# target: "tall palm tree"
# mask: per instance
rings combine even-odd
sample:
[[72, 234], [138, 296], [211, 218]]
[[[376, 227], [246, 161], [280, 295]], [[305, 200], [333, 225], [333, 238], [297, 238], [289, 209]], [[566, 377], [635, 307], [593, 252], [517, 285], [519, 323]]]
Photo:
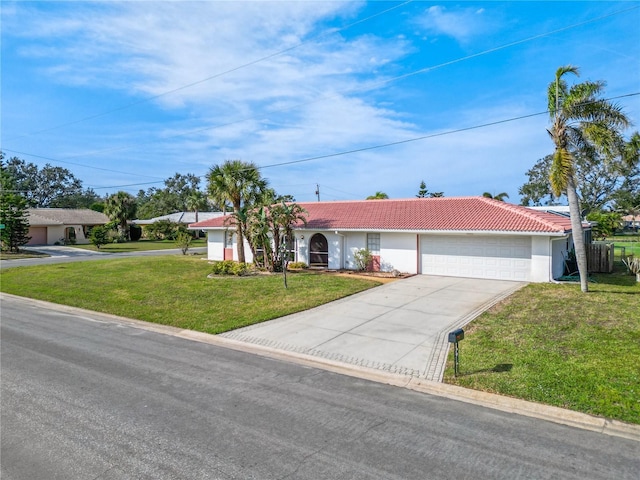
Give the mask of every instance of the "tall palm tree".
[[193, 211], [195, 214], [195, 222], [198, 222], [198, 212], [208, 208], [208, 201], [206, 196], [202, 191], [196, 190], [189, 195], [185, 200], [185, 203], [188, 211]]
[[[240, 160], [226, 160], [223, 164], [212, 167], [207, 175], [208, 183], [208, 192], [213, 201], [224, 211], [227, 202], [231, 204], [237, 217], [241, 209], [261, 197], [268, 184], [267, 180], [262, 178], [257, 166], [251, 162], [244, 162]], [[236, 218], [237, 248], [238, 260], [245, 263], [244, 240], [244, 233], [245, 223]]]
[[567, 64], [557, 69], [554, 80], [548, 86], [548, 110], [550, 114], [551, 125], [548, 132], [555, 146], [550, 173], [550, 181], [553, 192], [557, 197], [565, 191], [569, 204], [573, 239], [582, 292], [588, 292], [587, 262], [575, 171], [575, 156], [577, 152], [600, 152], [605, 159], [615, 156], [622, 155], [625, 143], [621, 132], [629, 126], [629, 121], [619, 106], [601, 97], [606, 83], [587, 81], [568, 87], [564, 77], [569, 74], [579, 76], [579, 68]]
[[383, 192], [379, 191], [378, 191], [373, 195], [371, 195], [366, 198], [366, 200], [389, 199], [387, 198], [389, 198], [387, 194]]
[[494, 195], [489, 192], [484, 192], [482, 197], [493, 199], [500, 201], [505, 201], [504, 199], [509, 197], [509, 195], [505, 192], [500, 193]]
[[135, 216], [137, 206], [135, 197], [128, 193], [123, 191], [120, 191], [108, 197], [105, 202], [104, 212], [113, 222], [117, 223], [120, 234], [124, 236], [127, 241], [129, 238], [129, 232], [127, 226], [127, 221], [133, 219]]

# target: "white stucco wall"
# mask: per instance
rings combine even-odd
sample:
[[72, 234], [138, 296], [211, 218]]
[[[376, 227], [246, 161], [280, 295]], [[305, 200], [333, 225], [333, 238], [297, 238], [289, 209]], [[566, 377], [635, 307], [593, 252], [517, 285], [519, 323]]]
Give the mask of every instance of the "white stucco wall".
[[218, 230], [209, 230], [207, 233], [207, 256], [208, 260], [215, 261], [222, 261], [224, 258], [224, 231]]
[[571, 244], [571, 238], [560, 237], [532, 236], [532, 253], [531, 276], [530, 281], [535, 282], [548, 282], [558, 278], [563, 275], [564, 269], [564, 259]]
[[566, 238], [552, 238], [551, 241], [553, 256], [553, 260], [551, 269], [552, 271], [552, 279], [557, 279], [563, 275], [565, 266], [564, 260], [567, 256], [569, 250], [571, 249], [573, 240], [571, 234]]
[[531, 236], [531, 272], [529, 280], [533, 282], [548, 282], [550, 279], [550, 256], [551, 250], [550, 237], [544, 236]]
[[416, 234], [410, 233], [381, 233], [380, 240], [380, 259], [382, 271], [391, 271], [396, 270], [405, 273], [417, 273], [418, 257], [418, 247]]

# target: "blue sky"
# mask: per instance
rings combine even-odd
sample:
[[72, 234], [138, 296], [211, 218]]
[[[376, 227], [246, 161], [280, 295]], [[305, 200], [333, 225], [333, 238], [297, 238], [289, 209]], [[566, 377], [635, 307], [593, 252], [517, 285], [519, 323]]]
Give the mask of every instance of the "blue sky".
[[[526, 171], [553, 149], [545, 129], [549, 121], [546, 110], [546, 89], [559, 65], [579, 65], [582, 80], [605, 80], [607, 98], [640, 93], [640, 2], [452, 2], [202, 1], [12, 2], [2, 0], [1, 146], [6, 156], [17, 156], [42, 167], [47, 163], [67, 168], [100, 195], [163, 186], [163, 180], [177, 173], [205, 176], [210, 167], [231, 158], [255, 162], [279, 194], [291, 194], [299, 201], [313, 201], [318, 183], [321, 200], [362, 199], [381, 190], [393, 198], [413, 198], [422, 179], [429, 190], [452, 196], [507, 192], [512, 203], [519, 203], [518, 188], [527, 180]], [[616, 100], [640, 129], [640, 94]]]

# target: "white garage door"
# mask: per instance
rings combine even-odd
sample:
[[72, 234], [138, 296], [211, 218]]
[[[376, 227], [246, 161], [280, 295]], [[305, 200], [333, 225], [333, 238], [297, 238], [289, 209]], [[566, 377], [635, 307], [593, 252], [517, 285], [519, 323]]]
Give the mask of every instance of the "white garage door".
[[421, 273], [426, 274], [463, 277], [529, 281], [531, 265], [531, 237], [493, 236], [461, 235], [442, 236], [434, 235], [422, 235], [421, 240]]

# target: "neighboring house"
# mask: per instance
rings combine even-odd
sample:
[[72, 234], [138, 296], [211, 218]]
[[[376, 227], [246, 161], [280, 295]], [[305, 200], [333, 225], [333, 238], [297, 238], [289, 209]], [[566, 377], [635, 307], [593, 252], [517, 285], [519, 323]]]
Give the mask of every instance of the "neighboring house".
[[[149, 225], [161, 220], [174, 222], [175, 223], [181, 223], [187, 225], [196, 222], [196, 216], [195, 212], [177, 212], [170, 214], [161, 216], [150, 219], [143, 220], [139, 219], [133, 220], [130, 222], [139, 225]], [[197, 221], [203, 221], [222, 216], [225, 215], [221, 212], [198, 212], [198, 217]]]
[[637, 231], [640, 230], [640, 215], [627, 215], [622, 217], [623, 227], [626, 229]]
[[[374, 268], [385, 271], [479, 278], [486, 278], [536, 282], [548, 282], [563, 275], [565, 258], [572, 245], [570, 218], [564, 215], [535, 210], [483, 197], [444, 197], [440, 198], [415, 198], [403, 200], [347, 201], [299, 203], [307, 212], [307, 225], [299, 224], [294, 228], [295, 240], [292, 250], [296, 261], [302, 261], [313, 267], [333, 269], [356, 269], [354, 253], [366, 247], [374, 256]], [[236, 238], [234, 234], [233, 217], [226, 216], [191, 224], [190, 229], [202, 229], [208, 232], [208, 260], [236, 259]], [[252, 261], [250, 249], [245, 247], [248, 262]]]
[[[175, 223], [182, 224], [186, 226], [195, 222], [196, 222], [196, 212], [176, 212], [171, 214], [161, 216], [150, 219], [142, 220], [140, 219], [132, 220], [131, 223], [144, 227], [146, 225], [150, 225], [159, 221], [169, 221]], [[223, 216], [224, 212], [198, 212], [197, 216], [199, 221], [207, 220]], [[201, 236], [199, 230], [197, 233], [197, 237]]]
[[87, 209], [43, 208], [32, 208], [27, 210], [27, 219], [29, 223], [29, 234], [31, 238], [27, 245], [52, 245], [56, 243], [71, 243], [84, 244], [89, 243], [88, 237], [90, 229], [97, 225], [103, 225], [109, 222], [109, 218], [105, 214]]

